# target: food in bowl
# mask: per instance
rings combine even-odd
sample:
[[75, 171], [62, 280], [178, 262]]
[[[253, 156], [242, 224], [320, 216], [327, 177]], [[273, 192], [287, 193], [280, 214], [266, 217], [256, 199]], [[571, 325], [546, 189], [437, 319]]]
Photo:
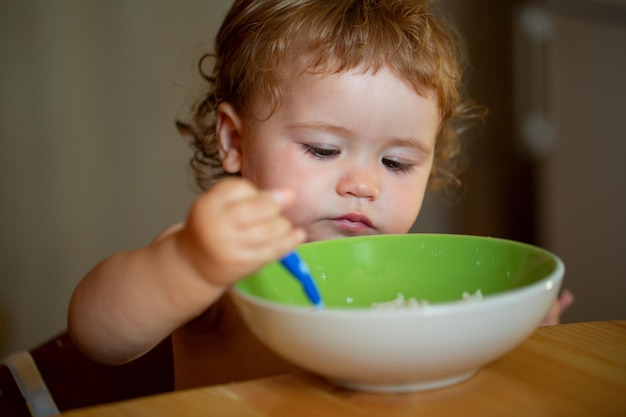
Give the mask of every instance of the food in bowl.
[[[303, 368], [343, 387], [374, 392], [400, 392], [438, 388], [461, 382], [517, 346], [535, 330], [556, 298], [564, 272], [564, 265], [557, 256], [539, 247], [508, 240], [474, 236], [417, 234], [358, 237], [309, 243], [299, 246], [298, 251], [308, 264], [321, 292], [326, 308], [319, 310], [310, 305], [297, 282], [280, 265], [273, 263], [235, 285], [232, 291], [233, 297], [245, 320], [255, 334], [275, 352]], [[397, 299], [399, 293], [404, 299], [429, 300], [416, 308], [371, 309], [373, 304]], [[475, 297], [479, 289], [482, 299], [459, 302], [464, 292]]]
[[[419, 300], [413, 297], [406, 299], [402, 293], [398, 293], [397, 297], [393, 300], [381, 302], [374, 302], [371, 307], [373, 309], [396, 309], [417, 308], [421, 308], [428, 305], [428, 300], [424, 299]], [[482, 292], [478, 289], [474, 295], [464, 291], [459, 302], [469, 302], [482, 300]]]
[[428, 305], [428, 300], [417, 300], [414, 296], [406, 300], [402, 293], [398, 293], [397, 297], [394, 299], [389, 301], [377, 302], [372, 303], [371, 308], [374, 309], [397, 309], [416, 308], [420, 308]]

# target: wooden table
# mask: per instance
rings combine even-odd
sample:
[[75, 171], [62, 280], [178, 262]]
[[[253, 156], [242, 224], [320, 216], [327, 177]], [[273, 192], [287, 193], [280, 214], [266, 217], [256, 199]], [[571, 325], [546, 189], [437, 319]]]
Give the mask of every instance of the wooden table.
[[418, 416], [519, 416], [530, 417], [553, 416], [626, 416], [626, 320], [617, 321], [579, 323], [539, 328], [532, 336], [512, 352], [481, 370], [472, 378], [460, 384], [437, 390], [404, 394], [376, 394], [353, 392], [337, 388], [310, 374], [287, 374], [276, 377], [178, 392], [111, 404], [64, 413], [62, 417], [161, 416], [236, 416], [240, 417], [253, 416]]

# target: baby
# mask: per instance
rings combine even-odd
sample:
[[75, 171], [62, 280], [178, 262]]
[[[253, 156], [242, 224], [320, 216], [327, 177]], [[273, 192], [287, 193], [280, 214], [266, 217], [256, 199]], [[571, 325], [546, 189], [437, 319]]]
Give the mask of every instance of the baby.
[[243, 324], [228, 295], [229, 286], [294, 249], [299, 243], [343, 237], [407, 232], [417, 217], [426, 190], [457, 184], [458, 132], [482, 111], [463, 98], [460, 89], [462, 58], [457, 35], [445, 21], [429, 10], [429, 0], [236, 0], [217, 35], [215, 53], [203, 57], [200, 67], [212, 58], [212, 71], [202, 71], [209, 87], [187, 121], [178, 121], [179, 130], [192, 139], [195, 152], [192, 166], [203, 192], [193, 203], [185, 221], [166, 230], [151, 245], [116, 254], [101, 262], [81, 280], [72, 297], [69, 313], [69, 331], [76, 344], [93, 359], [106, 364], [121, 364], [135, 359], [171, 335], [177, 389], [261, 377], [290, 370], [294, 367], [266, 349]]

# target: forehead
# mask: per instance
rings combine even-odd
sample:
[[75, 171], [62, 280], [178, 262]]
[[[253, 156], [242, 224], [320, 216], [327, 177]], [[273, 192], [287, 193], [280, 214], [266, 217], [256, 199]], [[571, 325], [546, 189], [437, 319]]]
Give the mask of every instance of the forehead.
[[325, 137], [350, 139], [369, 140], [373, 143], [380, 142], [408, 143], [412, 141], [422, 143], [427, 148], [433, 145], [441, 121], [434, 93], [423, 96], [414, 91], [411, 86], [388, 69], [383, 69], [377, 72], [347, 71], [336, 73], [315, 73], [307, 72], [291, 80], [285, 80], [280, 105], [270, 113], [264, 100], [258, 100], [255, 108], [258, 124], [264, 125], [263, 121], [271, 121], [266, 126], [280, 126], [285, 129], [303, 129], [309, 132], [323, 133]]
[[[388, 66], [379, 67], [362, 62], [357, 68], [346, 67], [338, 58], [318, 58], [311, 56], [307, 58], [299, 58], [283, 64], [268, 80], [268, 85], [256, 88], [251, 92], [248, 103], [257, 118], [267, 118], [284, 104], [284, 100], [309, 83], [313, 80], [328, 79], [326, 80], [338, 79], [345, 74], [351, 75], [355, 78], [360, 78], [361, 86], [365, 88], [375, 80], [383, 80], [387, 85], [391, 84], [402, 85], [405, 90], [433, 102], [436, 108], [440, 111], [440, 102], [437, 93], [434, 89], [421, 86], [416, 86], [414, 80], [410, 80]], [[316, 87], [325, 84], [317, 82]]]

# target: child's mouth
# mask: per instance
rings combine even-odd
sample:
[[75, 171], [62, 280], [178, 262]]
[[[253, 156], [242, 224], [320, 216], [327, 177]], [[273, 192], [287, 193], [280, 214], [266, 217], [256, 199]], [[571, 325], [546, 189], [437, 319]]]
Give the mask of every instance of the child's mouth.
[[372, 224], [368, 217], [363, 215], [359, 214], [352, 213], [347, 215], [332, 219], [335, 222], [340, 225], [344, 229], [357, 232], [373, 228]]

